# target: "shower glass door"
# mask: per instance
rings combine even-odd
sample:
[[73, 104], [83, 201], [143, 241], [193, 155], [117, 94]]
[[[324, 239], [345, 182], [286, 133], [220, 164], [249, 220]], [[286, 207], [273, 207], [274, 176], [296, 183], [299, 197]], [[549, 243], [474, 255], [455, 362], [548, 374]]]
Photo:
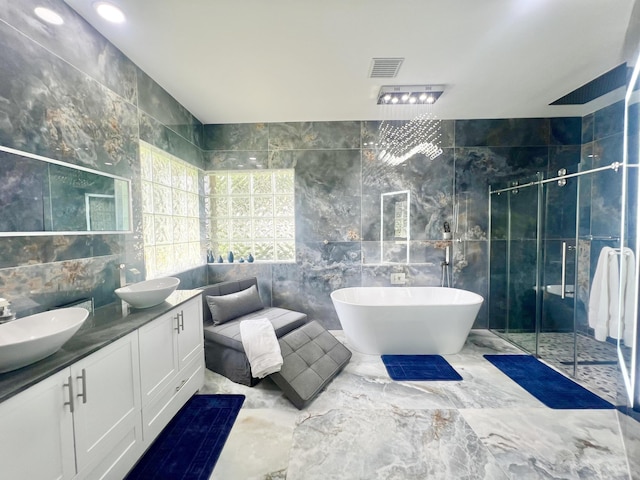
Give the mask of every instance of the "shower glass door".
[[[542, 260], [540, 298], [540, 326], [537, 339], [537, 349], [532, 351], [553, 365], [574, 374], [576, 351], [575, 320], [575, 296], [577, 253], [577, 214], [579, 178], [574, 177], [545, 183], [541, 186], [543, 190], [543, 227], [541, 233], [541, 252]], [[562, 169], [557, 175], [573, 174], [578, 167], [574, 166], [572, 172]]]
[[[540, 189], [538, 185], [517, 187], [511, 185], [502, 192], [491, 194], [491, 210], [490, 291], [489, 299], [490, 327], [527, 351], [535, 352], [538, 311], [537, 290], [539, 281], [537, 277], [539, 258], [539, 216], [535, 213], [538, 208]], [[536, 177], [520, 180], [521, 186], [540, 179]]]

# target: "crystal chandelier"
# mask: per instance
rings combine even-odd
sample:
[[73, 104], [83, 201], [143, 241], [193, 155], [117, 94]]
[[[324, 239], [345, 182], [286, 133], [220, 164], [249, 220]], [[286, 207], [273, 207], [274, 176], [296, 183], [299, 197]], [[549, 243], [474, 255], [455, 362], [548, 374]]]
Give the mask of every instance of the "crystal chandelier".
[[[393, 166], [398, 166], [416, 154], [421, 154], [432, 160], [443, 153], [440, 143], [440, 121], [430, 111], [418, 113], [409, 121], [383, 120], [380, 124], [378, 131], [378, 157], [384, 163]], [[424, 110], [424, 106], [432, 105], [442, 94], [444, 87], [440, 86], [396, 86], [394, 87], [382, 87], [378, 97], [378, 104], [389, 105], [393, 110], [397, 104], [405, 107]]]

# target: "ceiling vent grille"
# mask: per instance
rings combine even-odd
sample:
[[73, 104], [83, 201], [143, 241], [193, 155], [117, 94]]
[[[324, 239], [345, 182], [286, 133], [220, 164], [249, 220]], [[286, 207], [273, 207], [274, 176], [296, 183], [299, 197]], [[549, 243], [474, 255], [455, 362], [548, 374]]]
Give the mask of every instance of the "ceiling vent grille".
[[371, 64], [369, 75], [369, 78], [395, 78], [405, 58], [373, 58]]

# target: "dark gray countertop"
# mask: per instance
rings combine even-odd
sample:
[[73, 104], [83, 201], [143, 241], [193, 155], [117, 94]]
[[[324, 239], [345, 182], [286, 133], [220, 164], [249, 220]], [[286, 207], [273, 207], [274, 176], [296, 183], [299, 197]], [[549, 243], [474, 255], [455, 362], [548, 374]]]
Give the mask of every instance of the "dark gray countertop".
[[96, 309], [93, 315], [90, 315], [75, 335], [55, 354], [28, 366], [13, 371], [0, 374], [0, 402], [4, 401], [22, 391], [56, 373], [122, 337], [136, 330], [166, 313], [172, 309], [201, 294], [200, 290], [177, 290], [168, 297], [166, 301], [159, 305], [145, 309], [128, 309], [126, 305], [119, 302]]

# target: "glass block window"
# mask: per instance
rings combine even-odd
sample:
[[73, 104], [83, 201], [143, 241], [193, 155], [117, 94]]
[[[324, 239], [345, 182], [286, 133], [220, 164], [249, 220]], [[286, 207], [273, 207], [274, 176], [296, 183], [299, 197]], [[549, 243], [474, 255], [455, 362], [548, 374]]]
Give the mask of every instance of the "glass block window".
[[209, 197], [211, 246], [215, 254], [221, 255], [226, 262], [228, 252], [233, 251], [236, 261], [242, 257], [246, 259], [250, 253], [256, 261], [295, 261], [294, 174], [294, 169], [270, 169], [268, 170], [251, 170], [217, 171], [207, 173]]
[[198, 193], [198, 169], [160, 149], [141, 141], [140, 146], [142, 186], [142, 202], [144, 249], [147, 278], [155, 278], [179, 272], [203, 264], [200, 246], [200, 205]]

